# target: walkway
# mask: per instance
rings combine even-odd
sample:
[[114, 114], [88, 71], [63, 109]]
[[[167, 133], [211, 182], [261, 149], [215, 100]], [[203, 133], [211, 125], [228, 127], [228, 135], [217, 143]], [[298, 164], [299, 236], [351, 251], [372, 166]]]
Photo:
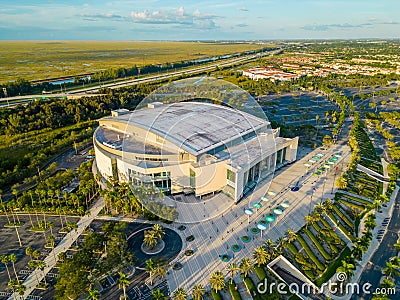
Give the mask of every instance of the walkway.
[[[34, 290], [37, 284], [36, 275], [40, 281], [44, 279], [43, 273], [46, 275], [53, 268], [56, 263], [56, 259], [59, 253], [64, 252], [69, 248], [70, 248], [77, 238], [79, 237], [95, 218], [104, 206], [104, 200], [101, 196], [94, 204], [90, 209], [90, 214], [86, 215], [79, 220], [77, 224], [78, 228], [68, 233], [52, 251], [48, 255], [44, 260], [46, 267], [43, 272], [37, 269], [30, 274], [25, 280], [23, 284], [26, 288], [24, 295], [24, 299]], [[8, 300], [15, 299], [13, 295]]]
[[[350, 155], [350, 148], [345, 143], [331, 146], [326, 152], [317, 149], [298, 161], [285, 167], [272, 181], [271, 185], [267, 184], [259, 184], [254, 192], [238, 204], [232, 207], [218, 218], [195, 224], [186, 224], [187, 228], [184, 232], [185, 236], [193, 235], [196, 240], [187, 243], [187, 249], [195, 250], [192, 257], [180, 256], [173, 262], [178, 261], [184, 266], [179, 270], [171, 270], [167, 276], [167, 278], [171, 293], [179, 287], [189, 290], [196, 284], [209, 285], [208, 278], [214, 271], [221, 271], [228, 276], [226, 268], [227, 264], [220, 261], [219, 255], [226, 254], [232, 257], [231, 262], [239, 262], [242, 258], [250, 257], [253, 249], [261, 244], [268, 238], [275, 240], [284, 235], [286, 231], [290, 228], [296, 231], [304, 225], [304, 216], [308, 214], [315, 204], [327, 198], [332, 198], [335, 191], [334, 184], [335, 174], [335, 168], [330, 169], [331, 171], [317, 177], [312, 176], [316, 169], [334, 153], [340, 152], [342, 156], [337, 163], [340, 169], [347, 165]], [[251, 227], [256, 227], [258, 221], [265, 219], [265, 215], [282, 202], [287, 200], [290, 205], [284, 212], [263, 234], [263, 239], [260, 234], [253, 235], [250, 231]], [[269, 190], [277, 193], [268, 203], [262, 202], [263, 207], [250, 217], [250, 224], [248, 224], [248, 217], [244, 214], [244, 210], [265, 195]], [[303, 165], [318, 152], [324, 152], [324, 157], [308, 169]], [[230, 248], [236, 243], [244, 247], [241, 251], [234, 253]], [[243, 243], [241, 239], [245, 234], [251, 238], [248, 243]], [[293, 193], [290, 188], [299, 184], [300, 190]]]

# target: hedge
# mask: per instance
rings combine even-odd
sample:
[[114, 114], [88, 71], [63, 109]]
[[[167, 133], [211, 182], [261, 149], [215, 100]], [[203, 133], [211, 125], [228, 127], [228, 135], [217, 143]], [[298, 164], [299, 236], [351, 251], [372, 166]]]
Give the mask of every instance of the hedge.
[[331, 260], [331, 256], [329, 254], [323, 247], [319, 241], [317, 239], [311, 232], [311, 231], [305, 228], [303, 230], [312, 241], [315, 245], [319, 251], [325, 259], [326, 260]]
[[222, 296], [221, 296], [220, 292], [215, 292], [215, 290], [213, 289], [211, 289], [212, 298], [215, 300], [223, 300]]
[[354, 227], [354, 223], [349, 219], [348, 218], [346, 215], [344, 215], [336, 205], [333, 205], [333, 208], [336, 213], [349, 227], [353, 229]]
[[240, 300], [242, 299], [238, 290], [235, 290], [235, 288], [236, 284], [234, 283], [229, 283], [229, 287], [230, 293], [231, 295], [233, 300]]
[[[250, 277], [246, 277], [245, 279], [244, 277], [244, 282], [250, 294], [253, 299], [260, 300], [260, 298], [258, 294], [257, 290], [251, 278]], [[254, 291], [256, 295], [254, 297]]]
[[265, 270], [261, 267], [255, 266], [254, 268], [257, 275], [260, 281], [264, 280], [266, 277], [267, 276]]
[[310, 258], [316, 265], [320, 271], [323, 271], [325, 269], [324, 265], [320, 262], [313, 252], [302, 237], [298, 235], [297, 238], [297, 239], [306, 252], [307, 254]]
[[343, 203], [343, 204], [352, 208], [359, 209], [357, 210], [363, 211], [365, 208], [365, 206], [363, 205], [353, 203], [349, 201], [343, 199], [339, 199], [338, 201], [339, 203]]

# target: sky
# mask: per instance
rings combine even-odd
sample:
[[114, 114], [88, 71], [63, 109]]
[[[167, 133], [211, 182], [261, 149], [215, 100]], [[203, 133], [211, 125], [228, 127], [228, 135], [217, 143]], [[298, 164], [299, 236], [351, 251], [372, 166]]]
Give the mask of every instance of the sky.
[[148, 0], [79, 0], [0, 0], [0, 40], [183, 40], [264, 40], [287, 39], [338, 39], [371, 38], [400, 38], [400, 0], [260, 0], [242, 1], [202, 0], [198, 1]]

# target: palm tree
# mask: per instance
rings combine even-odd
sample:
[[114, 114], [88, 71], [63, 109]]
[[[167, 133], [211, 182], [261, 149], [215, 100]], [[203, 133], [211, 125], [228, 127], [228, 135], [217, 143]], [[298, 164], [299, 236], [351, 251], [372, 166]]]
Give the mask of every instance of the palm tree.
[[88, 291], [88, 294], [86, 298], [88, 300], [98, 300], [101, 295], [99, 291], [96, 289], [91, 289], [91, 287]]
[[333, 208], [333, 204], [331, 200], [330, 199], [326, 199], [323, 203], [326, 210], [327, 211], [331, 211]]
[[41, 252], [40, 251], [36, 249], [37, 250], [34, 250], [32, 254], [35, 259], [38, 260], [40, 258], [41, 254]]
[[248, 274], [254, 270], [254, 268], [253, 264], [249, 258], [245, 258], [243, 259], [242, 259], [239, 265], [240, 270], [244, 278], [248, 276]]
[[29, 259], [32, 260], [33, 252], [34, 252], [34, 248], [32, 246], [28, 246], [25, 251], [26, 255], [27, 255], [31, 258]]
[[157, 239], [163, 239], [161, 238], [165, 235], [165, 231], [164, 231], [162, 226], [158, 224], [154, 224], [152, 230], [152, 231], [154, 235]]
[[306, 215], [304, 219], [306, 223], [306, 228], [307, 230], [308, 226], [314, 222], [314, 217], [310, 215]]
[[144, 240], [143, 241], [144, 245], [152, 249], [156, 246], [158, 241], [156, 236], [155, 236], [154, 232], [150, 230], [151, 231], [146, 231], [144, 236]]
[[21, 299], [24, 299], [24, 297], [23, 297], [26, 290], [26, 286], [22, 284], [19, 284], [16, 289], [16, 290], [21, 297]]
[[173, 299], [178, 300], [186, 300], [187, 298], [187, 292], [182, 288], [178, 288], [173, 294]]
[[370, 205], [371, 208], [377, 210], [375, 211], [379, 211], [381, 207], [382, 203], [382, 201], [377, 199]]
[[348, 279], [354, 274], [354, 270], [355, 268], [354, 264], [349, 263], [343, 260], [342, 262], [342, 266], [339, 266], [336, 271], [338, 273], [340, 273], [341, 272], [346, 274]]
[[0, 258], [1, 262], [5, 265], [9, 279], [10, 282], [11, 280], [11, 278], [10, 273], [8, 268], [9, 258], [7, 255], [4, 254], [0, 256]]
[[154, 274], [156, 277], [159, 276], [162, 278], [164, 278], [166, 275], [166, 271], [165, 267], [160, 264], [159, 264], [155, 267]]
[[[29, 260], [28, 267], [31, 269], [36, 269], [37, 265], [37, 261], [31, 260], [30, 262]], [[37, 285], [41, 285], [40, 284], [37, 272], [35, 272], [35, 276], [37, 281]]]
[[295, 239], [296, 241], [297, 235], [292, 229], [288, 229], [285, 235], [286, 238], [288, 243], [290, 243], [294, 241]]
[[282, 251], [287, 242], [284, 237], [280, 237], [278, 240], [277, 251], [280, 253], [282, 253]]
[[13, 292], [14, 295], [15, 289], [18, 285], [18, 281], [15, 279], [13, 279], [8, 282], [8, 286]]
[[372, 299], [373, 300], [390, 300], [388, 296], [386, 294], [380, 293], [374, 293], [374, 295]]
[[367, 218], [364, 223], [364, 225], [367, 230], [372, 229], [374, 229], [376, 226], [376, 221], [373, 219], [369, 219]]
[[193, 300], [202, 300], [203, 298], [203, 296], [206, 292], [204, 288], [201, 284], [197, 284], [193, 287], [192, 292], [192, 296]]
[[36, 267], [40, 269], [42, 272], [44, 280], [45, 286], [47, 286], [46, 275], [44, 271], [45, 267], [46, 267], [46, 263], [43, 261], [37, 261], [36, 263]]
[[9, 260], [12, 264], [13, 269], [16, 279], [18, 283], [19, 284], [20, 284], [17, 273], [16, 274], [15, 263], [17, 261], [17, 257], [16, 254], [13, 253], [9, 255], [8, 258]]
[[359, 243], [355, 243], [353, 248], [352, 251], [353, 256], [358, 260], [361, 260], [362, 258], [362, 256], [366, 249], [360, 244]]
[[385, 289], [391, 288], [395, 286], [395, 283], [389, 279], [387, 278], [383, 278], [382, 282], [380, 286], [383, 288], [387, 288]]
[[155, 269], [155, 264], [153, 260], [152, 259], [148, 259], [145, 263], [146, 263], [145, 269], [149, 274], [150, 283], [152, 286], [152, 282]]
[[225, 279], [222, 273], [218, 271], [212, 274], [209, 281], [212, 288], [217, 292], [222, 289], [225, 288]]
[[257, 263], [258, 267], [259, 267], [267, 262], [268, 254], [265, 248], [261, 246], [255, 248], [253, 254], [253, 258]]
[[397, 242], [393, 245], [396, 250], [399, 251], [400, 251], [400, 239], [398, 240], [397, 241]]
[[387, 279], [388, 278], [396, 279], [394, 278], [400, 276], [399, 266], [390, 261], [388, 262], [386, 262], [386, 266], [382, 271], [383, 274], [386, 275]]
[[3, 192], [0, 188], [0, 202], [1, 206], [4, 210], [7, 220], [7, 224], [11, 224], [7, 211], [7, 208], [5, 204], [3, 204], [2, 197], [2, 192]]
[[164, 294], [161, 290], [162, 289], [151, 290], [152, 298], [154, 300], [164, 300], [166, 296]]
[[234, 278], [237, 273], [238, 273], [239, 269], [239, 268], [236, 263], [230, 263], [227, 267], [228, 270], [230, 274], [230, 283], [234, 282], [233, 281], [233, 276]]
[[121, 272], [119, 272], [119, 277], [117, 281], [118, 285], [118, 287], [123, 289], [124, 300], [125, 298], [126, 300], [126, 287], [129, 286], [130, 282], [127, 277], [127, 275]]

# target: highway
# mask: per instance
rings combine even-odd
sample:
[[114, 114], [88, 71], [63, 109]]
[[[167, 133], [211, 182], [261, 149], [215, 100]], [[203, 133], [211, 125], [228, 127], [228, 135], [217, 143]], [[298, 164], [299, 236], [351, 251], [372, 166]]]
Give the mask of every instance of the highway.
[[149, 83], [161, 80], [165, 80], [175, 78], [181, 76], [190, 76], [216, 70], [218, 68], [226, 68], [269, 55], [273, 55], [283, 50], [274, 48], [270, 51], [248, 55], [232, 59], [220, 61], [216, 61], [211, 64], [175, 71], [169, 72], [162, 74], [151, 75], [134, 79], [126, 80], [114, 83], [101, 84], [85, 88], [72, 90], [65, 93], [49, 94], [42, 94], [18, 96], [2, 98], [0, 100], [0, 108], [11, 107], [21, 104], [25, 104], [36, 99], [49, 98], [64, 98], [69, 96], [67, 95], [83, 96], [88, 95], [93, 95], [93, 93], [98, 93], [100, 89], [105, 88], [113, 89], [136, 85], [138, 84]]

